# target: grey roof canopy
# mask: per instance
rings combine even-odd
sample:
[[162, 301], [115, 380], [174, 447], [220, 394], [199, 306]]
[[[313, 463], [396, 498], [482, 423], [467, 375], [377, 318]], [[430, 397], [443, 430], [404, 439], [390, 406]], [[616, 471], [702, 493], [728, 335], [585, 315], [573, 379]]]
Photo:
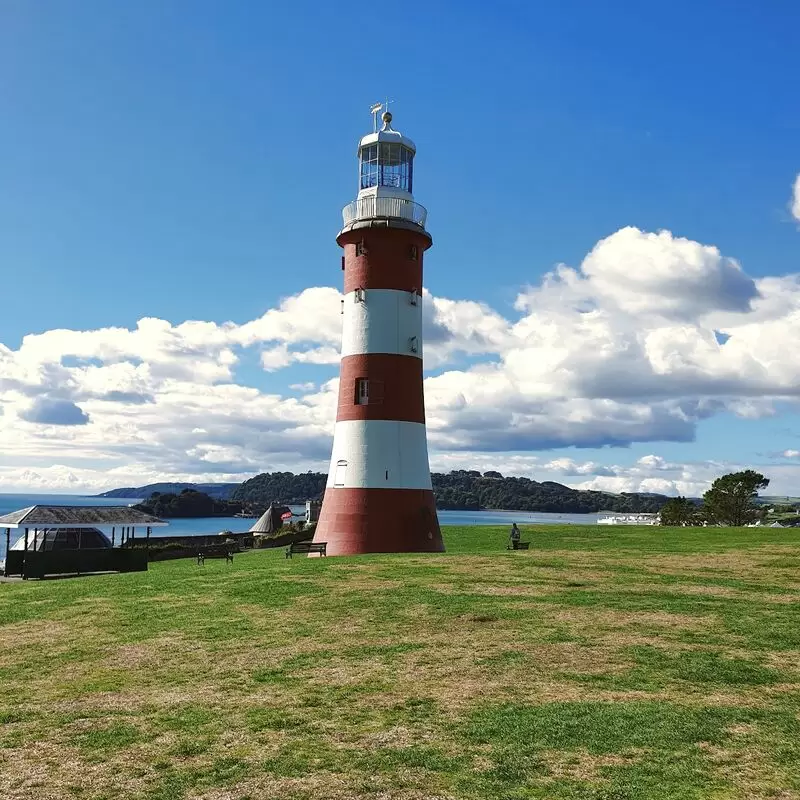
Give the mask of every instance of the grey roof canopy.
[[249, 530], [250, 533], [273, 533], [282, 527], [283, 523], [280, 510], [271, 504], [269, 507], [259, 519]]
[[0, 516], [0, 528], [93, 528], [99, 525], [108, 526], [136, 526], [147, 527], [166, 526], [170, 524], [156, 517], [127, 506], [58, 506], [36, 505]]

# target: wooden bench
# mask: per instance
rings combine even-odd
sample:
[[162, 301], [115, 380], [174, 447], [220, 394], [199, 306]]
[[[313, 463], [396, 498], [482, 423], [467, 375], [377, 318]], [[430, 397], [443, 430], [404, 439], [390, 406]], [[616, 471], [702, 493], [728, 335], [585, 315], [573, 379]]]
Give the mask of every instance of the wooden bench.
[[529, 550], [530, 541], [525, 542], [514, 540], [505, 548], [508, 550]]
[[226, 562], [233, 563], [233, 552], [231, 548], [227, 546], [211, 546], [197, 551], [197, 561], [198, 565], [203, 564], [206, 558], [225, 558]]
[[291, 543], [285, 552], [285, 558], [292, 558], [293, 554], [298, 553], [306, 553], [304, 554], [316, 553], [326, 557], [326, 549], [327, 543], [325, 542], [315, 543], [306, 541], [304, 542], [297, 542]]

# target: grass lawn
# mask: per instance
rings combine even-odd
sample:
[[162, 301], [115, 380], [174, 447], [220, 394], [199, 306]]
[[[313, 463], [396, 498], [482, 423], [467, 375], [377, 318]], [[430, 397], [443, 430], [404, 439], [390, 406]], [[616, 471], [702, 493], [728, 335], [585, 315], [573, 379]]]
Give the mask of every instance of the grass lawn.
[[284, 560], [283, 550], [242, 554], [230, 565], [221, 560], [158, 562], [146, 573], [0, 585], [0, 797], [11, 799], [259, 800], [263, 798], [371, 798], [385, 800], [443, 798], [546, 798], [556, 800], [800, 799], [800, 530], [537, 526], [523, 530], [530, 551], [505, 552], [506, 528], [445, 528], [447, 554]]

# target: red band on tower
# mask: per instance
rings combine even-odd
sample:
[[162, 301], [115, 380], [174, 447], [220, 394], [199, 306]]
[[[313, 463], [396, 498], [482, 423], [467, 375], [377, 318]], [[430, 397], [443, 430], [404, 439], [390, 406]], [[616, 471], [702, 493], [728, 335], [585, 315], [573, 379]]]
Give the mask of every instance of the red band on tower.
[[344, 290], [345, 295], [359, 288], [392, 289], [422, 292], [423, 252], [432, 245], [430, 237], [404, 228], [361, 228], [340, 234], [336, 240], [345, 250], [345, 271]]
[[[394, 354], [364, 354], [344, 357], [341, 362], [337, 420], [399, 420], [425, 424], [425, 419], [422, 380], [422, 359]], [[367, 381], [366, 392], [366, 403], [359, 403], [359, 381]]]

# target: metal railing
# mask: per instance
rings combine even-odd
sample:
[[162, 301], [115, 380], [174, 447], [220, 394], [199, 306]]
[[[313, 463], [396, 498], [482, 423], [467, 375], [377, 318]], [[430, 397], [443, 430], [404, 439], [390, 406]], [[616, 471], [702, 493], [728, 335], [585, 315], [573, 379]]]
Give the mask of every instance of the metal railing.
[[344, 207], [342, 214], [345, 227], [346, 226], [359, 220], [375, 218], [397, 218], [409, 221], [424, 229], [428, 212], [422, 205], [406, 199], [393, 197], [378, 197], [370, 196], [355, 200]]

